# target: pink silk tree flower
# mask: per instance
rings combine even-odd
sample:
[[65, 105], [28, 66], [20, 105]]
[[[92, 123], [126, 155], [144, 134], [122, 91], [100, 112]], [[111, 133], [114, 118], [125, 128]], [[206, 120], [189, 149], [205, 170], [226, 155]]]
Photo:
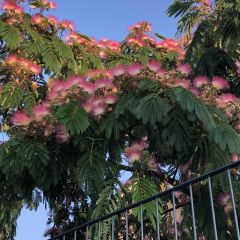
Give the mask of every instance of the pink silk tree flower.
[[221, 89], [225, 89], [229, 87], [229, 85], [227, 81], [228, 80], [226, 80], [223, 78], [218, 76], [214, 76], [213, 79], [212, 83], [215, 88], [220, 90]]
[[236, 154], [232, 154], [230, 162], [231, 160], [231, 162], [235, 162], [239, 161], [239, 156]]
[[93, 103], [92, 105], [91, 101], [88, 101], [84, 102], [82, 106], [84, 110], [88, 113], [92, 112], [94, 108]]
[[194, 87], [199, 88], [200, 88], [204, 85], [208, 84], [209, 82], [208, 78], [205, 76], [198, 76], [194, 78], [193, 83]]
[[4, 2], [1, 7], [6, 11], [10, 11], [15, 13], [16, 14], [22, 14], [24, 12], [22, 7], [18, 5], [15, 1], [11, 0], [8, 0]]
[[152, 71], [156, 73], [160, 70], [161, 70], [162, 65], [161, 64], [161, 63], [155, 60], [150, 60], [148, 63], [148, 68]]
[[95, 106], [94, 105], [93, 111], [93, 115], [96, 116], [102, 115], [106, 110], [106, 106], [103, 104], [99, 104]]
[[63, 124], [59, 124], [56, 128], [56, 139], [58, 143], [63, 143], [68, 142], [68, 141], [70, 137], [70, 136], [68, 132]]
[[116, 103], [117, 99], [117, 97], [113, 95], [106, 95], [105, 97], [104, 95], [105, 103], [108, 104], [112, 104]]
[[138, 63], [134, 63], [130, 65], [129, 65], [127, 69], [128, 74], [132, 76], [134, 76], [138, 75], [141, 71], [143, 67], [144, 66]]
[[136, 149], [129, 147], [128, 146], [125, 150], [125, 155], [129, 160], [131, 162], [137, 161], [141, 159], [141, 155], [142, 155], [140, 151]]
[[48, 7], [49, 5], [49, 9], [56, 9], [57, 5], [56, 2], [52, 2], [54, 1], [50, 2], [49, 1]]
[[219, 206], [223, 207], [227, 205], [227, 204], [231, 199], [231, 198], [230, 194], [226, 192], [223, 192], [219, 194], [217, 198], [217, 202]]
[[29, 70], [31, 70], [34, 74], [39, 75], [40, 74], [42, 70], [41, 71], [41, 67], [36, 64], [32, 64], [29, 66]]
[[110, 73], [114, 76], [118, 76], [122, 75], [126, 73], [126, 66], [122, 64], [118, 65], [110, 70]]
[[38, 13], [32, 16], [32, 21], [31, 19], [32, 23], [32, 24], [36, 24], [36, 25], [41, 23], [43, 19], [42, 15]]
[[95, 85], [96, 89], [105, 88], [112, 88], [113, 86], [112, 80], [108, 78], [103, 78], [105, 79], [100, 79], [96, 80]]
[[176, 79], [174, 85], [176, 86], [180, 86], [186, 89], [189, 89], [190, 87], [190, 81], [189, 81], [185, 79]]
[[234, 95], [230, 93], [226, 93], [221, 95], [216, 99], [216, 101], [219, 105], [219, 106], [223, 107], [227, 104], [231, 102], [235, 102], [237, 99], [238, 98]]
[[47, 16], [47, 18], [52, 25], [57, 26], [58, 22], [58, 20], [55, 16], [49, 15], [51, 16]]
[[41, 104], [34, 106], [33, 111], [32, 109], [33, 115], [34, 120], [39, 121], [40, 121], [46, 116], [49, 114], [50, 114], [50, 109], [48, 105], [44, 104]]
[[188, 63], [183, 63], [185, 64], [180, 64], [177, 66], [177, 70], [178, 70], [183, 74], [187, 75], [191, 73], [192, 72], [192, 68], [191, 67]]
[[16, 126], [27, 126], [31, 121], [30, 117], [29, 117], [25, 111], [19, 111], [15, 112], [11, 118], [11, 123]]

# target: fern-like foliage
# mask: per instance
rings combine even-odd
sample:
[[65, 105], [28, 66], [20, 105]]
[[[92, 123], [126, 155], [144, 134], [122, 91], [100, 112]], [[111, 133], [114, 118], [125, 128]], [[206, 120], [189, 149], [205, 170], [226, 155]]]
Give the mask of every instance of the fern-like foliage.
[[198, 16], [198, 13], [191, 7], [193, 6], [195, 2], [193, 1], [187, 1], [177, 0], [168, 8], [167, 13], [170, 17], [174, 16], [175, 18], [180, 17], [179, 21], [178, 22], [178, 27], [177, 27], [179, 35], [180, 34], [184, 34], [182, 33], [187, 32], [189, 33], [192, 29], [196, 22], [196, 20]]
[[11, 83], [7, 83], [3, 88], [0, 98], [0, 102], [1, 106], [5, 109], [10, 108], [14, 108], [19, 106], [22, 99], [23, 94], [21, 90], [18, 87]]
[[79, 107], [76, 103], [72, 102], [70, 103], [65, 105], [59, 108], [56, 112], [56, 116], [59, 120], [61, 122], [66, 126], [67, 130], [69, 130], [70, 134], [72, 135], [77, 133], [78, 134], [83, 132], [88, 128], [89, 124], [89, 122], [87, 114], [84, 109]]
[[161, 122], [171, 109], [172, 108], [168, 100], [160, 98], [156, 92], [156, 94], [152, 93], [144, 97], [138, 102], [138, 106], [135, 110], [136, 116], [137, 118], [142, 120], [144, 124], [145, 124], [149, 123], [153, 125], [157, 123], [157, 122]]
[[32, 140], [27, 141], [23, 139], [13, 138], [12, 139], [1, 145], [0, 166], [1, 171], [5, 174], [8, 179], [10, 179], [15, 176], [20, 176], [24, 169], [27, 169], [32, 176], [39, 176], [40, 178], [42, 168], [44, 171], [44, 166], [46, 166], [50, 158], [49, 156], [49, 152], [46, 146], [42, 143], [38, 141], [30, 141]]
[[2, 38], [2, 40], [6, 42], [6, 46], [11, 50], [15, 49], [19, 46], [21, 39], [21, 34], [19, 30], [19, 29], [12, 25], [10, 25], [3, 23], [0, 19], [0, 35]]
[[206, 105], [198, 100], [198, 99], [189, 92], [182, 88], [176, 88], [174, 91], [175, 97], [176, 95], [176, 100], [181, 106], [183, 110], [187, 111], [192, 114], [196, 115], [200, 121], [201, 121], [205, 128], [206, 129], [210, 131], [216, 127], [216, 124], [212, 115], [209, 111]]
[[[154, 183], [150, 180], [149, 179], [137, 176], [133, 176], [131, 180], [131, 182], [129, 188], [131, 190], [132, 200], [135, 203], [145, 199], [158, 193], [158, 191], [159, 191]], [[151, 223], [154, 228], [156, 227], [156, 205], [155, 201], [153, 201], [148, 203], [143, 206], [143, 213], [146, 214], [145, 216], [150, 219]], [[141, 219], [141, 207], [138, 207], [133, 209], [133, 213], [136, 218], [137, 216], [137, 218], [140, 223]], [[162, 210], [163, 209], [159, 208], [160, 213], [161, 215]]]
[[[91, 152], [87, 152], [83, 154], [82, 155], [78, 161], [78, 169], [76, 175], [76, 177], [79, 187], [81, 187], [86, 193], [91, 195], [91, 193], [95, 196], [97, 192], [100, 192], [103, 186], [104, 182], [104, 177], [106, 170], [106, 161], [102, 152], [98, 150], [93, 148]], [[95, 192], [93, 192], [93, 189], [95, 189]]]

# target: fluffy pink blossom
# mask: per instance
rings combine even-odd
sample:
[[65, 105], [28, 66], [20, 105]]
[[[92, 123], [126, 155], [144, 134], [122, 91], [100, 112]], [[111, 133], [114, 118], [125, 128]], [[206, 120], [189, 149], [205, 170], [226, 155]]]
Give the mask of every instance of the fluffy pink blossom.
[[188, 63], [183, 63], [185, 64], [179, 64], [177, 67], [178, 70], [183, 74], [187, 75], [191, 73], [192, 72], [192, 68], [191, 67]]
[[51, 83], [51, 90], [56, 92], [65, 91], [66, 89], [66, 85], [64, 80], [54, 79]]
[[34, 106], [33, 110], [33, 114], [34, 120], [39, 121], [40, 121], [46, 116], [49, 114], [50, 114], [50, 109], [48, 104], [41, 104]]
[[103, 96], [92, 96], [94, 97], [90, 97], [89, 100], [90, 101], [91, 101], [94, 107], [98, 106], [99, 105], [104, 105], [105, 104], [105, 100]]
[[48, 5], [50, 9], [56, 9], [57, 5], [56, 2], [52, 2], [54, 1], [48, 3], [50, 4]]
[[194, 87], [199, 88], [203, 86], [204, 85], [208, 84], [209, 82], [208, 78], [205, 76], [198, 76], [194, 78], [193, 83]]
[[153, 29], [152, 28], [151, 24], [145, 21], [141, 22], [138, 22], [135, 24], [131, 26], [129, 26], [129, 31], [132, 32], [149, 32]]
[[94, 105], [93, 111], [93, 115], [96, 116], [102, 115], [106, 110], [106, 106], [103, 104], [99, 104], [95, 106]]
[[35, 64], [31, 64], [29, 67], [29, 71], [30, 70], [35, 74], [37, 75], [41, 73], [42, 70], [41, 67]]
[[216, 100], [219, 105], [219, 106], [223, 107], [227, 104], [231, 102], [235, 102], [237, 98], [236, 96], [230, 93], [227, 93], [220, 95]]
[[100, 51], [98, 55], [103, 59], [106, 59], [107, 57], [107, 53], [104, 51]]
[[113, 76], [119, 76], [125, 73], [126, 73], [126, 69], [125, 65], [119, 64], [121, 65], [118, 65], [110, 70], [110, 72], [111, 72]]
[[239, 161], [239, 156], [236, 154], [232, 154], [230, 162], [231, 160], [231, 162], [235, 162]]
[[58, 24], [58, 19], [54, 16], [48, 16], [47, 18], [50, 22], [52, 24], [55, 26]]
[[94, 93], [95, 89], [96, 91], [95, 84], [85, 81], [81, 82], [80, 81], [79, 85], [83, 90], [84, 91], [90, 94]]
[[218, 76], [214, 76], [213, 79], [212, 83], [215, 88], [220, 90], [221, 89], [225, 89], [229, 87], [229, 85], [227, 81], [228, 80], [226, 80], [223, 78]]
[[32, 23], [38, 25], [36, 24], [40, 24], [42, 22], [43, 18], [41, 14], [38, 13], [32, 16]]
[[190, 81], [189, 81], [185, 79], [176, 79], [174, 85], [176, 86], [180, 86], [186, 89], [189, 89], [190, 87]]
[[160, 69], [161, 70], [162, 65], [161, 64], [161, 63], [155, 60], [150, 60], [148, 63], [148, 68], [152, 71], [157, 73]]
[[176, 40], [172, 39], [171, 39], [167, 38], [169, 39], [165, 39], [162, 41], [157, 43], [156, 46], [158, 48], [165, 48], [167, 49], [176, 51], [178, 49], [179, 45]]
[[225, 207], [227, 204], [228, 203], [230, 202], [231, 198], [230, 194], [226, 192], [223, 192], [219, 194], [217, 200], [218, 205], [222, 207]]
[[83, 103], [82, 107], [83, 107], [85, 111], [89, 113], [92, 112], [94, 107], [92, 103], [90, 102], [92, 101], [85, 101], [87, 102]]
[[15, 13], [16, 14], [22, 14], [23, 12], [23, 8], [16, 3], [17, 2], [10, 0], [8, 0], [4, 2], [2, 6], [2, 8], [6, 11], [11, 11]]
[[157, 76], [162, 77], [166, 74], [164, 73], [166, 73], [164, 69], [160, 69], [156, 72]]
[[4, 62], [7, 64], [12, 65], [17, 63], [18, 61], [18, 57], [15, 55], [9, 55], [5, 60]]
[[96, 89], [105, 88], [112, 88], [113, 86], [112, 80], [108, 78], [103, 78], [105, 79], [100, 79], [96, 80], [95, 85]]
[[105, 99], [105, 103], [108, 104], [112, 104], [116, 103], [117, 99], [117, 97], [113, 95], [107, 95], [103, 98]]
[[131, 162], [140, 160], [142, 156], [142, 151], [147, 148], [148, 148], [148, 143], [146, 138], [143, 138], [141, 141], [134, 143], [129, 147], [126, 147], [125, 151], [124, 152], [125, 155], [129, 160]]
[[126, 44], [134, 44], [140, 46], [138, 47], [142, 47], [146, 44], [145, 43], [143, 40], [136, 38], [128, 38], [126, 42], [128, 43]]
[[20, 126], [24, 126], [28, 125], [31, 121], [30, 117], [29, 117], [25, 111], [19, 111], [15, 112], [11, 118], [11, 122], [13, 125]]
[[143, 67], [144, 66], [138, 63], [134, 63], [130, 65], [129, 65], [127, 69], [128, 74], [132, 76], [134, 76], [140, 73]]
[[58, 95], [59, 95], [58, 92], [54, 91], [50, 91], [47, 95], [47, 100], [51, 101], [55, 101], [53, 100], [57, 99]]
[[157, 174], [161, 174], [162, 172], [161, 167], [160, 169], [160, 164], [159, 164], [154, 156], [151, 156], [149, 160], [148, 161], [148, 167]]
[[26, 70], [35, 74], [40, 74], [42, 70], [41, 71], [41, 67], [36, 64], [30, 60], [31, 59], [21, 57], [14, 55], [9, 55], [5, 60], [5, 64], [16, 67], [20, 67], [25, 69]]
[[131, 162], [137, 161], [141, 159], [141, 152], [133, 148], [129, 148], [131, 147], [125, 149], [125, 155], [130, 161]]
[[60, 24], [59, 22], [60, 27], [62, 27], [64, 29], [71, 31], [71, 32], [74, 31], [74, 25], [72, 21], [67, 20], [63, 20]]
[[69, 133], [68, 132], [63, 124], [59, 124], [56, 128], [56, 138], [58, 143], [63, 143], [68, 142], [68, 141], [70, 137]]

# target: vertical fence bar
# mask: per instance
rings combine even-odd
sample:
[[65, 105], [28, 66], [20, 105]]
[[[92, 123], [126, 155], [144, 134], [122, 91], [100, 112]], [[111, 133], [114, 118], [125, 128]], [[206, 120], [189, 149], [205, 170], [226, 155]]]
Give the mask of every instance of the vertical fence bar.
[[174, 236], [175, 234], [174, 239], [177, 240], [178, 240], [178, 232], [177, 228], [176, 215], [176, 204], [175, 200], [174, 191], [172, 191], [172, 196], [173, 208], [173, 212], [174, 226]]
[[208, 185], [210, 200], [211, 207], [212, 217], [214, 230], [214, 234], [215, 240], [218, 240], [218, 236], [217, 232], [216, 221], [214, 208], [213, 197], [212, 192], [211, 179], [212, 178], [208, 177]]
[[159, 220], [159, 212], [158, 203], [158, 199], [157, 197], [155, 201], [156, 207], [156, 217], [157, 231], [157, 240], [160, 240], [160, 232], [159, 223], [160, 225]]
[[192, 190], [192, 184], [190, 184], [189, 187], [190, 194], [191, 208], [192, 217], [193, 227], [193, 232], [194, 240], [197, 240], [196, 223], [195, 221], [195, 217], [194, 202]]
[[63, 240], [65, 240], [65, 234], [63, 237]]
[[140, 213], [141, 227], [141, 240], [144, 240], [144, 234], [143, 219], [143, 206], [141, 203], [140, 209]]
[[85, 240], [88, 240], [88, 225], [86, 228], [86, 233]]
[[130, 239], [128, 237], [128, 227], [129, 229], [128, 222], [128, 211], [127, 209], [125, 213], [126, 223], [125, 227], [126, 229], [126, 240]]
[[74, 240], [77, 240], [77, 231], [75, 229], [74, 234]]
[[114, 215], [112, 218], [111, 231], [111, 240], [114, 240], [115, 239], [114, 234], [115, 230], [114, 227], [115, 229], [114, 222]]
[[101, 238], [101, 228], [100, 230], [101, 226], [100, 221], [98, 223], [98, 240], [102, 239]]
[[230, 191], [232, 204], [233, 208], [234, 218], [236, 231], [237, 237], [238, 240], [240, 240], [239, 226], [237, 213], [236, 210], [235, 200], [232, 184], [230, 169], [228, 169], [227, 172], [229, 184]]

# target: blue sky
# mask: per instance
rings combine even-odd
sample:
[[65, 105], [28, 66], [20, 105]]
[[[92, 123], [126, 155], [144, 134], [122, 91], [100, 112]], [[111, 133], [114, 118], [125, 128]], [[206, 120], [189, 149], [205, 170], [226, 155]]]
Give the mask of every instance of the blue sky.
[[[128, 30], [128, 26], [140, 21], [145, 20], [153, 24], [153, 31], [168, 37], [173, 37], [176, 31], [175, 20], [168, 17], [165, 13], [167, 7], [171, 4], [172, 0], [105, 0], [84, 0], [86, 1], [78, 0], [56, 0], [58, 7], [53, 13], [60, 19], [68, 19], [74, 21], [77, 30], [82, 33], [98, 39], [105, 37], [115, 40], [122, 40], [127, 34]], [[16, 240], [43, 240], [42, 234], [46, 228], [47, 215], [47, 211], [42, 204], [37, 212], [24, 209], [18, 221], [18, 226]]]

